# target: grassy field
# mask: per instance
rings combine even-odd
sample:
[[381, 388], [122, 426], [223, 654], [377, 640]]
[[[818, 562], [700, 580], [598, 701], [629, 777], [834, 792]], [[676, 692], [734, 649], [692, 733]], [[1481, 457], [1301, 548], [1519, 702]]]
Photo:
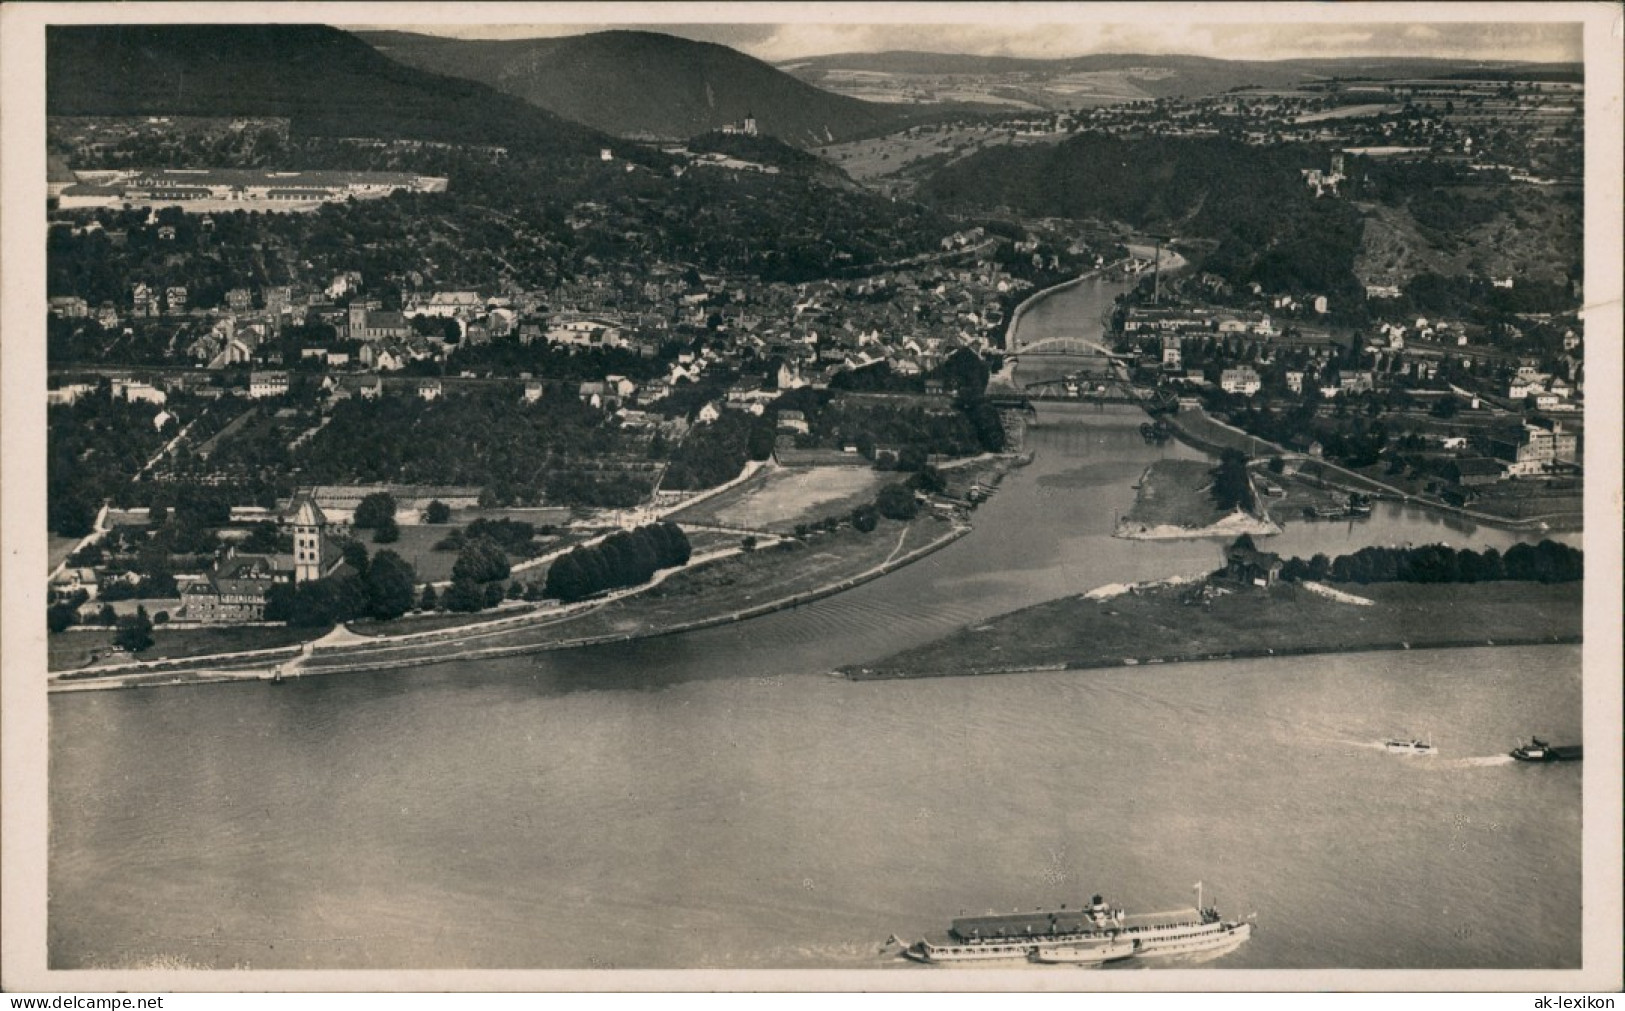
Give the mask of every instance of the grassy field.
[[1172, 525], [1191, 528], [1205, 527], [1223, 518], [1227, 514], [1215, 507], [1211, 493], [1213, 465], [1204, 460], [1159, 460], [1151, 465], [1141, 480], [1136, 500], [1127, 517], [1128, 522], [1149, 526]]
[[[438, 525], [420, 524], [399, 526], [400, 540], [390, 544], [378, 544], [371, 541], [369, 533], [364, 539], [370, 555], [386, 549], [395, 551], [414, 567], [419, 582], [445, 582], [450, 580], [458, 555], [458, 551], [436, 551], [433, 546], [457, 530], [464, 529], [464, 524], [448, 523]], [[564, 534], [546, 537], [537, 537], [534, 542], [541, 553], [567, 543]], [[499, 511], [491, 513], [468, 514], [468, 521], [483, 516], [493, 518]], [[545, 573], [545, 569], [524, 574], [526, 579], [538, 578]], [[522, 562], [523, 558], [511, 557], [510, 561], [515, 564]]]
[[855, 505], [872, 501], [880, 486], [899, 476], [862, 467], [819, 467], [806, 469], [779, 469], [675, 514], [670, 518], [680, 523], [710, 524], [785, 532], [791, 531], [798, 522], [813, 522], [830, 515], [845, 516]]
[[114, 632], [110, 630], [69, 631], [48, 636], [48, 669], [53, 672], [82, 669], [92, 664], [125, 663], [134, 660], [151, 660], [265, 649], [294, 644], [322, 634], [322, 629], [296, 629], [280, 626], [264, 626], [170, 629], [159, 626], [154, 631], [155, 646], [135, 655], [111, 652]]
[[817, 150], [820, 155], [830, 160], [860, 182], [895, 173], [913, 163], [928, 159], [957, 160], [1004, 139], [985, 128], [965, 126], [937, 130], [913, 129], [875, 138], [833, 145]]
[[435, 551], [432, 546], [450, 535], [453, 530], [460, 529], [458, 525], [448, 523], [436, 525], [402, 525], [398, 527], [400, 536], [397, 542], [386, 544], [373, 543], [369, 531], [356, 531], [361, 535], [370, 555], [383, 550], [392, 550], [414, 567], [419, 582], [439, 582], [449, 580], [458, 554], [454, 551]]
[[1251, 456], [1267, 456], [1274, 452], [1263, 440], [1257, 439], [1222, 425], [1202, 411], [1183, 411], [1168, 417], [1169, 422], [1196, 441], [1220, 449], [1235, 448]]
[[1233, 653], [1356, 650], [1407, 643], [1414, 646], [1578, 637], [1582, 630], [1582, 584], [1494, 583], [1475, 584], [1406, 584], [1338, 585], [1335, 589], [1373, 601], [1369, 607], [1338, 601], [1292, 584], [1238, 590], [1201, 603], [1187, 603], [1189, 587], [1157, 587], [1100, 600], [1069, 597], [1017, 611], [875, 663], [866, 676], [901, 677], [975, 673], [1033, 666], [1095, 666], [1120, 664], [1126, 659], [1197, 659]]
[[692, 553], [696, 555], [726, 547], [739, 546], [743, 536], [731, 532], [684, 529], [691, 547]]

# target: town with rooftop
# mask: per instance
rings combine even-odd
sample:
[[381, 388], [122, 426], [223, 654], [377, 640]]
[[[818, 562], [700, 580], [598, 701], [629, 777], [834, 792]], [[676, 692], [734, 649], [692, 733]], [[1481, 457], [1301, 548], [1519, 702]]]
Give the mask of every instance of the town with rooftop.
[[[1143, 406], [1148, 437], [1245, 450], [1275, 521], [1354, 516], [1376, 496], [1522, 529], [1577, 530], [1582, 510], [1586, 365], [1580, 190], [1584, 90], [1578, 74], [1538, 66], [1526, 72], [1312, 80], [1151, 98], [1099, 92], [1100, 79], [1059, 81], [1067, 106], [1026, 99], [921, 112], [938, 79], [825, 75], [829, 89], [904, 88], [887, 99], [913, 117], [800, 146], [778, 139], [772, 110], [751, 110], [686, 138], [586, 134], [561, 153], [533, 140], [304, 128], [290, 115], [52, 113], [49, 128], [48, 348], [52, 670], [75, 678], [183, 656], [285, 650], [335, 627], [344, 635], [430, 634], [484, 616], [519, 620], [630, 585], [602, 572], [577, 584], [557, 573], [566, 554], [673, 525], [687, 534], [675, 554], [794, 571], [809, 544], [893, 529], [896, 549], [857, 551], [847, 569], [786, 587], [819, 590], [963, 526], [1008, 465], [1019, 465], [1033, 405], [1055, 400]], [[1033, 377], [1014, 329], [1032, 296], [1087, 274], [1128, 282], [1106, 319], [1078, 321], [1098, 355]], [[761, 516], [746, 506], [762, 491], [782, 493]], [[956, 93], [1003, 86], [960, 77]]]

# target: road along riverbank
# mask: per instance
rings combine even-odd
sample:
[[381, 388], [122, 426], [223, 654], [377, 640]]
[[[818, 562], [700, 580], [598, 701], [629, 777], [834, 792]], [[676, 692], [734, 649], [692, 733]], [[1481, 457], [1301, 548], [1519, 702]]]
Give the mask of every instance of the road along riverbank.
[[1583, 628], [1581, 583], [1340, 584], [1337, 593], [1285, 582], [1262, 589], [1195, 580], [1112, 588], [1048, 602], [1007, 614], [867, 665], [843, 668], [841, 673], [854, 680], [932, 677], [1333, 653], [1581, 642]]

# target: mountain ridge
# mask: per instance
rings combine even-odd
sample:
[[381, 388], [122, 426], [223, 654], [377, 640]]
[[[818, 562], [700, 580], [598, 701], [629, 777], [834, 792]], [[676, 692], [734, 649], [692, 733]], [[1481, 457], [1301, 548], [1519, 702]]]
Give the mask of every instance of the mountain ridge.
[[353, 34], [322, 25], [97, 25], [47, 27], [47, 112], [51, 115], [256, 115], [289, 117], [296, 133], [332, 136], [376, 136], [459, 143], [543, 145], [558, 154], [589, 155], [608, 140], [604, 135], [473, 81], [431, 73], [390, 60]]

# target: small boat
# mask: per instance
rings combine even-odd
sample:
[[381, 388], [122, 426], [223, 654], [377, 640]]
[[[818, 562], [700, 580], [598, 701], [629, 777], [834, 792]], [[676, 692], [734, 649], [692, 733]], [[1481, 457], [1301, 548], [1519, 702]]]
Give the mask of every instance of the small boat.
[[1521, 744], [1510, 752], [1511, 757], [1519, 761], [1535, 763], [1573, 761], [1582, 760], [1582, 746], [1554, 746], [1533, 736], [1528, 744]]
[[1419, 738], [1405, 739], [1394, 738], [1384, 742], [1385, 749], [1392, 753], [1419, 755], [1430, 755], [1435, 754], [1437, 749], [1430, 741]]

